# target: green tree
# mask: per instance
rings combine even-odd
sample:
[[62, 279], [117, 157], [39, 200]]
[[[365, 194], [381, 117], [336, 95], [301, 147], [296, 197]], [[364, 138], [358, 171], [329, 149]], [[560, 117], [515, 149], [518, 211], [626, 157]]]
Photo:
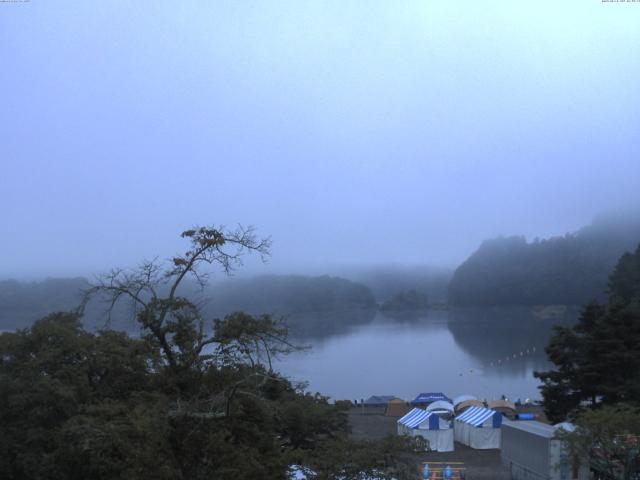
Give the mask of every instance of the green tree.
[[568, 416], [574, 415], [587, 405], [593, 408], [600, 404], [611, 405], [621, 402], [640, 405], [640, 313], [638, 292], [640, 292], [640, 274], [633, 273], [640, 269], [640, 247], [635, 253], [623, 255], [611, 276], [610, 301], [605, 306], [593, 302], [583, 309], [578, 324], [571, 328], [557, 328], [546, 349], [549, 359], [556, 366], [553, 370], [534, 373], [542, 382], [541, 391], [543, 395], [546, 413], [552, 421], [562, 421]]
[[638, 409], [623, 405], [616, 405], [583, 412], [576, 419], [576, 429], [571, 432], [562, 432], [557, 435], [566, 441], [570, 457], [577, 463], [589, 460], [593, 468], [612, 479], [631, 480], [640, 472], [640, 413]]
[[640, 299], [640, 244], [634, 253], [626, 252], [619, 261], [609, 279], [609, 289], [613, 301], [624, 304], [630, 304], [636, 302]]
[[[101, 416], [114, 407], [133, 416], [139, 405], [144, 405], [144, 411], [157, 402], [157, 398], [137, 394], [153, 390], [153, 372], [158, 356], [146, 342], [129, 338], [124, 333], [106, 332], [96, 335], [82, 330], [77, 314], [53, 314], [35, 323], [31, 329], [0, 335], [0, 435], [1, 469], [8, 478], [86, 478], [81, 473], [61, 470], [61, 450], [72, 432], [77, 432], [81, 421], [95, 416], [90, 412], [100, 404]], [[93, 451], [103, 459], [100, 468], [110, 472], [118, 455], [111, 456], [105, 452], [99, 453], [90, 437], [86, 436], [74, 446], [85, 451]], [[125, 449], [134, 447], [142, 452], [146, 449], [131, 436], [129, 444], [121, 436], [119, 441]], [[96, 428], [89, 428], [85, 431], [107, 439], [107, 435], [96, 434]], [[115, 433], [117, 425], [107, 425]], [[105, 474], [93, 478], [112, 478]]]
[[[411, 471], [411, 461], [405, 458], [397, 442], [371, 443], [366, 449], [348, 439], [348, 424], [343, 405], [331, 405], [323, 395], [308, 393], [303, 385], [294, 385], [273, 370], [273, 360], [299, 348], [289, 342], [287, 328], [271, 316], [256, 317], [239, 312], [215, 321], [206, 321], [198, 306], [179, 292], [185, 278], [191, 276], [204, 286], [206, 279], [205, 265], [216, 264], [228, 273], [248, 250], [268, 255], [269, 239], [258, 240], [250, 230], [225, 231], [213, 228], [194, 228], [181, 235], [191, 243], [186, 254], [172, 258], [168, 265], [152, 260], [131, 271], [115, 270], [104, 276], [88, 290], [80, 312], [51, 314], [28, 329], [0, 335], [0, 470], [6, 479], [70, 479], [157, 478], [195, 480], [252, 478], [285, 480], [291, 462], [322, 468], [328, 479], [343, 472], [370, 471], [372, 464], [383, 474], [400, 471], [396, 478], [406, 478], [399, 466]], [[128, 300], [142, 334], [139, 340], [111, 330], [88, 332], [80, 324], [82, 308], [95, 296], [106, 298], [111, 315], [119, 301]], [[317, 452], [333, 452], [342, 459], [331, 468]], [[346, 460], [335, 447], [351, 453]]]

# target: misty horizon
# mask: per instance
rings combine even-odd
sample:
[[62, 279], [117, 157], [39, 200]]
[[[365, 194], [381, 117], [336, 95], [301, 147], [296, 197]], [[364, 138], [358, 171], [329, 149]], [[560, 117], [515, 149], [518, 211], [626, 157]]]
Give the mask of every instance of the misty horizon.
[[48, 277], [89, 276], [117, 266], [132, 267], [145, 258], [167, 258], [184, 248], [178, 234], [193, 225], [254, 225], [259, 235], [272, 236], [274, 249], [266, 266], [249, 258], [243, 274], [282, 273], [328, 274], [375, 265], [432, 265], [454, 269], [486, 239], [502, 235], [548, 238], [579, 230], [601, 212], [640, 205], [638, 146], [640, 64], [629, 57], [640, 45], [640, 9], [594, 2], [540, 3], [516, 6], [490, 2], [449, 5], [411, 2], [400, 8], [378, 3], [346, 6], [341, 3], [268, 5], [156, 3], [152, 16], [144, 5], [88, 4], [33, 2], [2, 7], [0, 53], [7, 75], [2, 76], [0, 201], [6, 206], [0, 233], [3, 243], [0, 278], [34, 279]]
[[[237, 267], [228, 276], [220, 271], [212, 271], [211, 283], [228, 279], [258, 277], [268, 275], [285, 275], [342, 276], [353, 280], [374, 272], [392, 271], [405, 272], [412, 271], [425, 273], [449, 275], [484, 243], [489, 240], [514, 237], [522, 237], [529, 243], [538, 240], [548, 240], [574, 234], [596, 222], [640, 220], [640, 208], [618, 209], [605, 212], [601, 212], [591, 218], [589, 222], [574, 229], [547, 235], [526, 235], [518, 232], [506, 233], [498, 233], [492, 236], [478, 240], [477, 244], [460, 257], [448, 263], [427, 262], [417, 258], [415, 262], [384, 262], [383, 258], [366, 263], [340, 263], [331, 261], [302, 263], [297, 265], [290, 265], [282, 262], [274, 261], [273, 254], [262, 259], [255, 256], [249, 256], [243, 260], [243, 264]], [[165, 252], [152, 255], [145, 255], [129, 264], [117, 263], [94, 269], [82, 268], [55, 273], [39, 272], [16, 274], [12, 275], [6, 272], [0, 276], [0, 280], [15, 280], [25, 282], [41, 281], [46, 279], [65, 278], [94, 278], [113, 268], [134, 269], [141, 261], [155, 258], [159, 261], [170, 259], [174, 252]], [[263, 232], [257, 231], [259, 237]], [[179, 233], [174, 236], [179, 238]]]

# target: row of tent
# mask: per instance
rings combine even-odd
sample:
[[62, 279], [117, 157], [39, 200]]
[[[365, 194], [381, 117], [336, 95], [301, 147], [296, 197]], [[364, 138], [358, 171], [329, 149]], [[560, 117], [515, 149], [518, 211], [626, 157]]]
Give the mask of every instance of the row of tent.
[[445, 452], [454, 450], [454, 440], [475, 449], [493, 449], [500, 448], [501, 430], [503, 414], [515, 413], [515, 405], [505, 400], [501, 400], [485, 403], [470, 395], [462, 395], [450, 401], [445, 395], [422, 394], [417, 397], [422, 400], [428, 395], [434, 400], [425, 404], [423, 408], [415, 407], [397, 421], [398, 435], [420, 436], [428, 440], [430, 450]]
[[502, 422], [502, 416], [500, 412], [482, 407], [472, 406], [460, 415], [452, 419], [446, 419], [442, 414], [435, 410], [415, 408], [397, 421], [398, 435], [420, 436], [428, 440], [430, 450], [441, 452], [454, 451], [454, 440], [475, 449], [493, 449], [500, 448], [500, 429]]
[[[424, 407], [436, 401], [445, 401], [450, 403], [453, 401], [441, 392], [430, 392], [426, 393], [421, 393], [413, 400], [408, 403], [414, 407], [419, 406]], [[395, 396], [389, 395], [375, 395], [370, 397], [365, 401], [363, 402], [365, 406], [384, 406], [393, 401], [402, 400]]]
[[[500, 448], [501, 462], [510, 469], [512, 480], [529, 480], [533, 479], [562, 480], [569, 478], [580, 480], [587, 480], [592, 477], [589, 472], [590, 463], [588, 458], [576, 463], [567, 455], [566, 444], [558, 432], [562, 430], [569, 432], [574, 431], [575, 427], [569, 423], [550, 425], [534, 421], [513, 421], [502, 419], [500, 413], [480, 407], [472, 407], [453, 420], [446, 420], [433, 410], [415, 409], [401, 419], [398, 425], [399, 433], [410, 435], [420, 434], [429, 440], [432, 449], [442, 451], [452, 451], [454, 440], [464, 443], [474, 448]], [[308, 468], [293, 465], [290, 469], [290, 478], [297, 480], [309, 480], [315, 478], [317, 474]], [[361, 475], [362, 480], [378, 480], [375, 474], [371, 476]]]
[[380, 413], [390, 416], [402, 417], [413, 407], [418, 407], [442, 410], [443, 412], [448, 411], [456, 415], [460, 414], [470, 407], [485, 407], [489, 409], [498, 411], [509, 418], [515, 418], [516, 408], [514, 403], [507, 400], [495, 400], [484, 402], [471, 395], [460, 395], [452, 400], [442, 393], [421, 393], [412, 402], [407, 402], [394, 396], [381, 395], [373, 396], [363, 402], [365, 407], [378, 408]]

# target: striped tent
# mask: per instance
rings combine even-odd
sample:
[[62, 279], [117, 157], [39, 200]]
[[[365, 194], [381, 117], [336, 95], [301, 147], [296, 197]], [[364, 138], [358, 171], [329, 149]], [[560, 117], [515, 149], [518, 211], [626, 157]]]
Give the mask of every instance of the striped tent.
[[465, 400], [455, 405], [455, 413], [459, 415], [467, 409], [472, 406], [481, 407], [485, 407], [484, 403], [482, 401], [478, 400]]
[[501, 430], [502, 417], [501, 413], [483, 407], [471, 406], [461, 414], [455, 418], [454, 435], [455, 440], [476, 449], [487, 449], [500, 448]]
[[454, 412], [454, 406], [450, 403], [442, 400], [434, 402], [425, 408], [428, 411], [438, 413], [441, 417], [449, 421], [453, 420]]
[[429, 443], [429, 450], [442, 452], [447, 451], [453, 451], [453, 431], [451, 422], [444, 419], [435, 412], [415, 408], [397, 421], [398, 435], [420, 436], [426, 439]]

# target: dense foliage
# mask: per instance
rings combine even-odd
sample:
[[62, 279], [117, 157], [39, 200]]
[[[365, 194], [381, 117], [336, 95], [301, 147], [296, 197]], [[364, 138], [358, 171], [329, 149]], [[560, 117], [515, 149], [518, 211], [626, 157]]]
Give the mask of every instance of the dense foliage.
[[429, 308], [428, 296], [422, 293], [414, 290], [410, 290], [406, 291], [403, 291], [395, 295], [383, 303], [380, 310], [387, 312], [399, 312], [406, 311], [425, 310]]
[[128, 301], [140, 331], [139, 339], [111, 330], [88, 332], [80, 324], [82, 308], [78, 312], [52, 314], [35, 323], [31, 328], [0, 335], [0, 471], [5, 479], [212, 479], [287, 479], [290, 464], [306, 465], [318, 472], [318, 479], [353, 479], [374, 471], [379, 478], [411, 478], [416, 468], [405, 455], [414, 445], [409, 439], [397, 438], [382, 442], [359, 443], [348, 440], [348, 424], [343, 404], [329, 405], [327, 399], [281, 377], [272, 367], [274, 359], [297, 349], [288, 339], [287, 329], [270, 316], [233, 313], [210, 326], [196, 304], [180, 294], [182, 281], [189, 276], [204, 284], [203, 265], [216, 264], [228, 272], [246, 252], [268, 253], [268, 241], [256, 239], [250, 230], [225, 231], [213, 228], [196, 228], [182, 233], [191, 245], [188, 251], [167, 263], [145, 262], [132, 271], [113, 270], [87, 289], [84, 306], [96, 296], [108, 299], [110, 313], [119, 302]]
[[640, 405], [640, 245], [633, 254], [627, 253], [621, 257], [610, 278], [609, 299], [607, 304], [591, 303], [584, 308], [577, 325], [570, 328], [558, 326], [546, 350], [550, 360], [556, 367], [552, 370], [535, 374], [544, 383], [541, 387], [547, 416], [553, 421], [562, 421], [568, 416], [573, 416], [586, 406], [614, 405], [622, 402], [632, 405]]
[[[360, 315], [359, 311], [374, 310], [378, 307], [369, 289], [361, 284], [337, 277], [312, 277], [296, 275], [270, 275], [251, 278], [235, 278], [217, 282], [202, 289], [194, 281], [185, 281], [182, 287], [183, 293], [198, 302], [204, 315], [211, 318], [224, 316], [235, 311], [244, 311], [257, 314], [266, 312], [291, 318], [295, 321], [304, 314], [300, 327], [313, 328], [314, 315], [346, 313], [344, 320], [348, 322], [352, 315]], [[75, 308], [81, 297], [81, 291], [91, 286], [85, 278], [69, 279], [49, 279], [39, 282], [25, 283], [14, 281], [0, 281], [0, 323], [6, 329], [11, 329], [28, 327], [36, 320], [53, 311], [66, 311]], [[104, 321], [104, 307], [96, 303], [87, 306], [82, 321], [89, 328], [101, 327]], [[112, 319], [114, 328], [128, 329], [136, 326], [130, 320], [123, 305], [117, 305]]]
[[240, 310], [251, 312], [274, 312], [278, 314], [289, 314], [334, 312], [378, 308], [370, 290], [364, 285], [338, 277], [322, 276], [313, 277], [298, 275], [267, 275], [244, 279], [236, 279], [216, 285], [216, 291], [209, 302], [208, 308], [216, 313]]
[[[50, 278], [37, 282], [20, 282], [13, 280], [0, 280], [0, 324], [5, 330], [28, 327], [36, 320], [45, 316], [51, 312], [72, 310], [76, 307], [80, 299], [80, 293], [82, 289], [86, 289], [89, 285], [85, 278]], [[97, 317], [99, 312], [95, 312]]]
[[577, 463], [589, 460], [590, 467], [604, 478], [611, 479], [631, 480], [637, 478], [640, 473], [640, 409], [622, 404], [611, 406], [605, 406], [596, 410], [588, 410], [581, 413], [575, 421], [575, 430], [570, 432], [560, 431], [558, 437], [566, 441], [569, 456]]
[[452, 304], [463, 306], [512, 305], [551, 305], [555, 304], [582, 305], [592, 300], [602, 300], [609, 274], [622, 253], [636, 246], [640, 240], [640, 217], [625, 217], [619, 218], [601, 218], [576, 233], [545, 240], [535, 240], [529, 243], [524, 237], [503, 237], [486, 241], [455, 272], [449, 286], [449, 299]]
[[[251, 358], [258, 353], [245, 344], [259, 339], [259, 332], [272, 332], [272, 320], [239, 315], [231, 316], [220, 323], [215, 348], [210, 355], [190, 357], [196, 344], [175, 338], [172, 344], [183, 343], [179, 350], [184, 358], [172, 367], [158, 345], [148, 339], [131, 339], [122, 333], [107, 331], [95, 333], [84, 332], [74, 314], [54, 314], [37, 322], [31, 329], [0, 335], [0, 378], [2, 387], [0, 401], [0, 470], [4, 472], [3, 478], [95, 479], [104, 478], [283, 478], [288, 464], [287, 451], [313, 448], [320, 439], [339, 437], [347, 431], [346, 418], [342, 411], [319, 396], [304, 393]], [[181, 334], [195, 332], [185, 329]]]
[[389, 266], [376, 266], [365, 268], [356, 268], [344, 271], [344, 276], [369, 287], [376, 300], [384, 301], [404, 291], [414, 290], [425, 293], [432, 303], [445, 303], [447, 299], [447, 289], [454, 269], [445, 267], [422, 265], [391, 265]]

